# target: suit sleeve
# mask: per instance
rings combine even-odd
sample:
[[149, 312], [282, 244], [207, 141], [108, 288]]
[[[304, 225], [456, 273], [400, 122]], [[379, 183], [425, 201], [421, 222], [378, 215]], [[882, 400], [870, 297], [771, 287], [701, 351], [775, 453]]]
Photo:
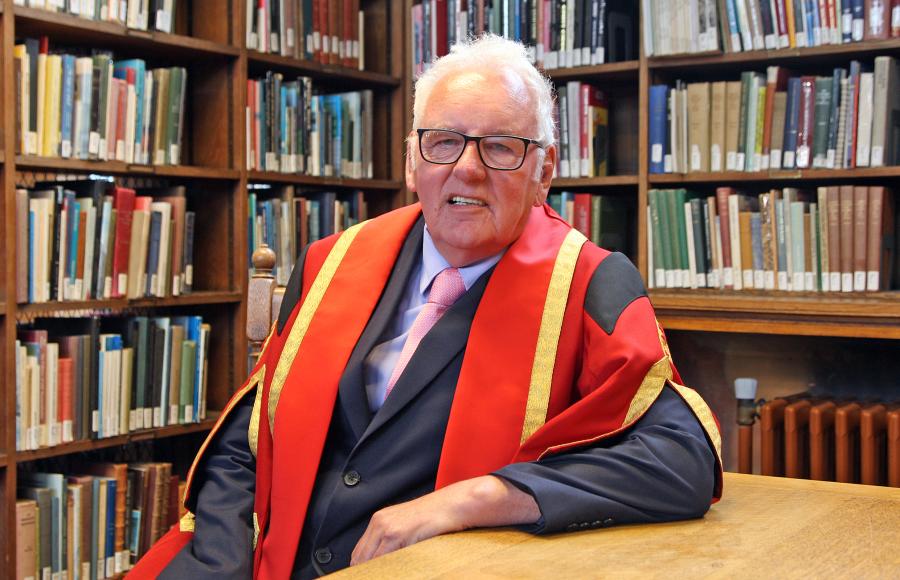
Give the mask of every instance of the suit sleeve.
[[245, 396], [239, 405], [233, 409], [206, 456], [196, 501], [194, 535], [190, 541], [174, 558], [160, 575], [163, 580], [214, 578], [218, 580], [250, 578], [252, 572], [253, 532], [252, 518], [255, 486], [255, 459], [250, 451], [247, 434], [254, 400], [253, 396]]
[[[673, 388], [667, 385], [639, 420], [622, 433], [590, 445], [546, 457], [537, 461], [511, 464], [493, 473], [532, 495], [539, 505], [542, 515], [539, 521], [526, 529], [534, 533], [549, 533], [611, 526], [616, 524], [658, 522], [700, 517], [708, 510], [713, 498], [716, 469], [715, 455], [703, 428], [690, 408]], [[584, 307], [584, 370], [574, 390], [582, 396], [593, 390], [610, 388], [611, 383], [642, 375], [658, 356], [659, 347], [655, 319], [640, 277], [628, 259], [620, 254], [611, 254], [597, 267], [588, 286]], [[654, 332], [652, 337], [635, 336], [636, 332]]]

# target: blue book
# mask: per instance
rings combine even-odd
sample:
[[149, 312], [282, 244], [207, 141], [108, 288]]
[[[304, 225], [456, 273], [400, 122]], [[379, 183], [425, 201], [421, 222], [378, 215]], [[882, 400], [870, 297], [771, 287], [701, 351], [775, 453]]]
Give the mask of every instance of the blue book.
[[72, 157], [72, 151], [74, 118], [75, 72], [75, 56], [67, 54], [62, 55], [62, 79], [60, 133], [60, 156], [67, 158]]
[[99, 252], [99, 259], [97, 263], [97, 268], [95, 272], [95, 289], [94, 298], [101, 299], [105, 297], [105, 281], [106, 275], [107, 253], [112, 250], [108, 246], [110, 224], [112, 213], [112, 200], [111, 199], [105, 199], [102, 205], [102, 213], [99, 244], [99, 248], [95, 248], [95, 252]]
[[852, 5], [854, 0], [845, 0], [841, 5], [840, 27], [842, 43], [846, 44], [852, 41], [852, 28], [853, 10]]
[[342, 175], [342, 139], [343, 123], [342, 119], [343, 95], [330, 95], [329, 99], [331, 107], [332, 123], [331, 135], [332, 143], [332, 149], [331, 153], [332, 159], [332, 175], [338, 176]]
[[864, 37], [865, 17], [865, 0], [845, 0], [851, 4], [852, 15], [851, 36], [852, 41], [862, 41]]
[[80, 213], [80, 203], [75, 200], [75, 193], [67, 189], [66, 194], [67, 219], [68, 239], [69, 247], [67, 251], [66, 280], [70, 288], [74, 291], [77, 274], [77, 264], [78, 244]]
[[146, 274], [146, 281], [144, 293], [145, 296], [152, 296], [153, 279], [156, 275], [158, 268], [160, 248], [160, 240], [162, 220], [162, 213], [157, 211], [151, 211], [151, 218], [149, 236], [148, 255], [145, 274]]
[[129, 60], [116, 61], [114, 65], [114, 77], [120, 79], [127, 80], [127, 70], [132, 68], [135, 72], [135, 93], [136, 99], [135, 126], [134, 163], [143, 163], [146, 161], [141, 154], [143, 148], [142, 143], [144, 120], [144, 87], [146, 71], [146, 67], [145, 62], [141, 59], [127, 59]]
[[117, 481], [113, 478], [107, 478], [107, 488], [106, 529], [105, 554], [106, 572], [107, 579], [115, 574], [115, 527], [116, 507]]
[[807, 46], [811, 47], [816, 46], [815, 31], [819, 28], [818, 15], [818, 2], [815, 0], [805, 0], [807, 5], [806, 12], [806, 30], [808, 42]]
[[279, 133], [278, 152], [281, 165], [280, 170], [285, 172], [285, 168], [288, 150], [288, 119], [287, 108], [289, 107], [288, 88], [285, 84], [280, 85]]
[[857, 130], [858, 108], [855, 97], [858, 92], [858, 87], [862, 70], [861, 65], [859, 61], [851, 61], [848, 84], [848, 101], [846, 125], [844, 160], [843, 168], [852, 168], [856, 165], [850, 162], [855, 159], [855, 154], [857, 143]]
[[726, 9], [729, 32], [731, 39], [732, 49], [734, 52], [738, 52], [742, 50], [740, 35], [740, 31], [734, 1], [736, 0], [726, 0]]
[[839, 119], [841, 88], [841, 84], [846, 74], [846, 70], [842, 68], [835, 68], [833, 72], [832, 84], [831, 105], [829, 112], [827, 148], [827, 167], [834, 168], [838, 153], [836, 150], [837, 146], [837, 138]]
[[667, 105], [670, 87], [666, 85], [651, 85], [649, 95], [649, 123], [650, 159], [649, 172], [652, 174], [665, 173], [665, 168], [664, 160], [668, 143]]
[[256, 193], [251, 192], [249, 195], [248, 208], [248, 264], [252, 269], [252, 255], [259, 245], [259, 240], [256, 239], [256, 235], [257, 197]]
[[783, 156], [782, 169], [790, 169], [795, 167], [796, 163], [797, 132], [799, 120], [799, 108], [801, 96], [801, 79], [798, 77], [793, 77], [788, 80], [785, 122], [785, 130], [783, 142]]
[[91, 568], [90, 580], [97, 580], [98, 576], [98, 561], [100, 557], [98, 552], [99, 546], [96, 536], [99, 529], [99, 508], [100, 488], [102, 481], [100, 477], [94, 477], [92, 482], [91, 523], [92, 537], [90, 543], [91, 547], [90, 569]]
[[273, 200], [267, 200], [263, 202], [264, 218], [263, 222], [264, 228], [264, 234], [267, 245], [276, 252], [277, 250], [275, 231], [276, 224], [275, 222]]
[[[193, 421], [198, 422], [200, 418], [200, 404], [202, 384], [202, 374], [203, 370], [202, 366], [203, 358], [203, 354], [200, 348], [197, 348], [195, 354], [195, 363], [193, 393]], [[187, 323], [186, 338], [194, 341], [199, 347], [201, 332], [201, 325], [203, 321], [201, 316], [189, 316]]]

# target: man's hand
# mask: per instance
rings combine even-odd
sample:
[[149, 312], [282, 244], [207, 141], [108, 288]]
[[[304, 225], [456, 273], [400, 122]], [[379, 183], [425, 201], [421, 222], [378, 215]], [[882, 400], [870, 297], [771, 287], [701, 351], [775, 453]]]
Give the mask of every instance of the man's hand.
[[434, 536], [476, 527], [486, 527], [533, 523], [540, 519], [540, 511], [533, 497], [500, 478], [493, 476], [485, 476], [459, 482], [408, 502], [384, 508], [373, 515], [365, 532], [355, 547], [351, 557], [352, 566]]

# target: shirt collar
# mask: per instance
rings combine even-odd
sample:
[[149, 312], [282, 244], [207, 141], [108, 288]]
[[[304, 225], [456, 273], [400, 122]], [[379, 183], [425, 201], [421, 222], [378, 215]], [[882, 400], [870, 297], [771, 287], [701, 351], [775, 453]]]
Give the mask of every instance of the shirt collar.
[[[444, 269], [451, 267], [437, 249], [426, 224], [424, 231], [423, 242], [423, 252], [422, 273], [420, 279], [419, 289], [422, 295], [427, 297], [426, 293], [435, 277]], [[502, 257], [507, 249], [505, 249], [498, 253], [475, 263], [458, 269], [467, 290], [476, 282], [481, 275], [495, 265]]]

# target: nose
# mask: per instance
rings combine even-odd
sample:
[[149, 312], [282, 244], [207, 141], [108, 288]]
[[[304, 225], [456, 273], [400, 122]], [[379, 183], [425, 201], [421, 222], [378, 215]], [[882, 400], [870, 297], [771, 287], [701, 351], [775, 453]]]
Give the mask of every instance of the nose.
[[457, 161], [454, 167], [454, 174], [459, 178], [465, 180], [474, 180], [483, 179], [486, 173], [486, 169], [482, 162], [475, 142], [471, 141], [467, 143], [461, 156]]

